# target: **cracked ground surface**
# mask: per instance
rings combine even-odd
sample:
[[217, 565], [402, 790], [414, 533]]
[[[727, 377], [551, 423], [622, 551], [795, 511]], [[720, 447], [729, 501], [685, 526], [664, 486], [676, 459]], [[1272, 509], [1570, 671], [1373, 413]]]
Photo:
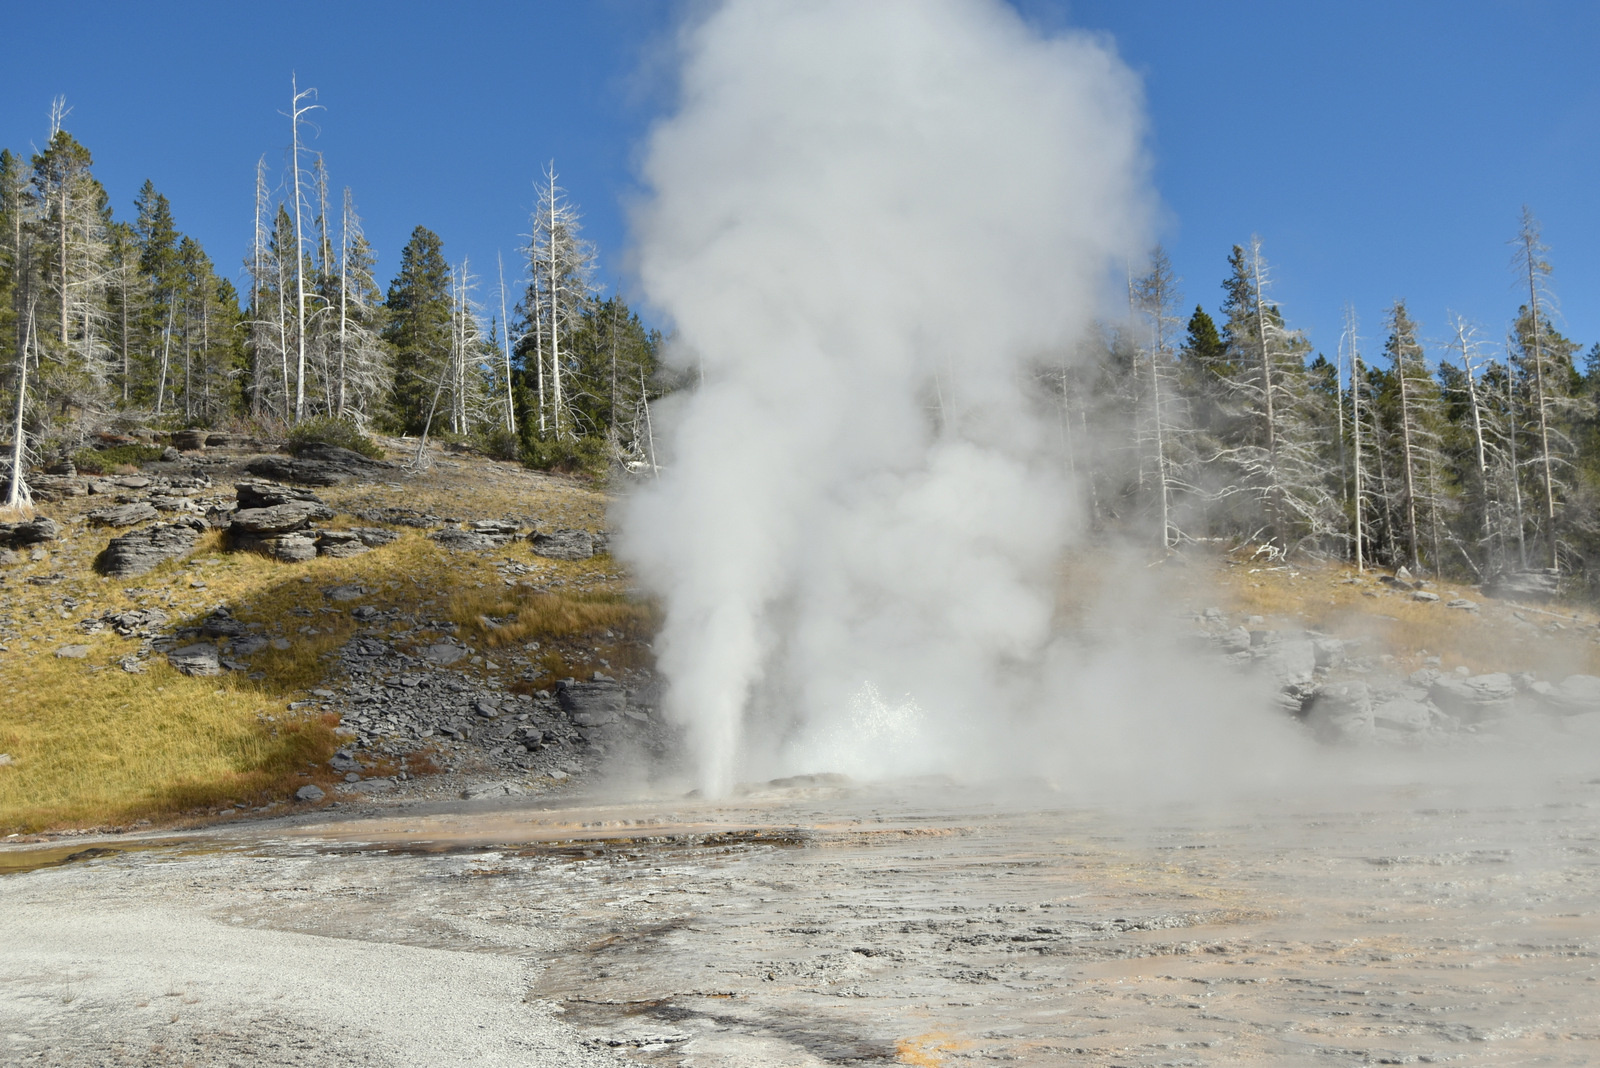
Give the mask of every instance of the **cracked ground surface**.
[[935, 782], [871, 788], [825, 779], [760, 788], [739, 799], [457, 803], [295, 823], [261, 823], [138, 843], [126, 837], [98, 846], [123, 850], [0, 877], [0, 1024], [6, 1064], [643, 1064], [713, 1066], [872, 1064], [1360, 1065], [1381, 1063], [1588, 1064], [1600, 1053], [1600, 785], [1580, 777], [1515, 792], [1418, 785], [1141, 810], [1075, 805], [1044, 791], [997, 794]]

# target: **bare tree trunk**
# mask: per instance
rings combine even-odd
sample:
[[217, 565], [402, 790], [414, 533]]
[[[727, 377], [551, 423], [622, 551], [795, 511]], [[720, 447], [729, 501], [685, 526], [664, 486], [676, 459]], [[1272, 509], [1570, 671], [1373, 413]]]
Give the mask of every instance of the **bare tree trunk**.
[[1520, 471], [1517, 459], [1516, 446], [1517, 420], [1515, 410], [1515, 398], [1511, 377], [1508, 373], [1506, 380], [1508, 423], [1508, 443], [1516, 525], [1519, 567], [1525, 570], [1528, 566], [1525, 532], [1525, 519], [1520, 486]]
[[1411, 433], [1412, 409], [1409, 400], [1408, 377], [1403, 359], [1397, 352], [1395, 363], [1395, 373], [1400, 392], [1400, 420], [1402, 455], [1403, 514], [1405, 521], [1409, 563], [1413, 570], [1420, 570], [1415, 502], [1414, 462]]
[[291, 115], [292, 137], [292, 189], [294, 204], [295, 245], [294, 250], [295, 264], [297, 353], [293, 419], [298, 423], [303, 417], [305, 394], [305, 367], [306, 363], [305, 332], [304, 259], [302, 254], [303, 238], [300, 183], [298, 126], [301, 116], [318, 105], [300, 106], [303, 98], [316, 94], [315, 88], [299, 92], [296, 77], [292, 75], [292, 95]]
[[510, 326], [506, 310], [506, 289], [504, 280], [503, 257], [497, 253], [497, 261], [499, 282], [501, 313], [502, 343], [506, 397], [506, 428], [513, 436], [517, 432], [511, 358]]
[[536, 297], [533, 312], [533, 321], [535, 338], [538, 400], [539, 404], [539, 434], [542, 439], [547, 432], [546, 413], [546, 393], [543, 334], [542, 310]]
[[1269, 517], [1275, 527], [1282, 525], [1281, 493], [1277, 457], [1278, 448], [1274, 390], [1265, 319], [1262, 289], [1260, 239], [1252, 235], [1251, 246], [1251, 268], [1255, 292], [1256, 318], [1261, 355], [1260, 360], [1261, 368], [1270, 483], [1268, 489]]
[[644, 370], [642, 365], [639, 370], [641, 390], [641, 399], [643, 403], [649, 456], [653, 476], [659, 480], [659, 468], [657, 463], [653, 440], [653, 433], [648, 392], [644, 375]]
[[563, 400], [560, 361], [559, 328], [559, 293], [557, 244], [555, 175], [552, 167], [549, 173], [551, 225], [549, 237], [550, 241], [549, 270], [550, 279], [551, 331], [552, 416], [553, 428], [557, 438], [561, 437]]
[[349, 223], [351, 212], [351, 199], [347, 186], [343, 202], [341, 220], [339, 317], [336, 407], [336, 417], [342, 419], [346, 416], [347, 398], [348, 279]]
[[252, 330], [251, 413], [257, 420], [262, 416], [264, 409], [264, 379], [267, 372], [263, 353], [265, 328], [261, 321], [262, 282], [265, 272], [266, 237], [262, 217], [266, 201], [265, 156], [257, 164], [254, 230], [253, 234], [251, 308], [253, 320]]
[[70, 179], [64, 174], [60, 184], [57, 208], [59, 212], [58, 235], [58, 250], [60, 275], [59, 286], [59, 339], [64, 352], [69, 343], [69, 297], [68, 220]]
[[33, 337], [36, 301], [30, 300], [27, 313], [27, 323], [24, 334], [24, 342], [18, 349], [18, 380], [17, 395], [13, 425], [13, 444], [10, 465], [10, 477], [4, 504], [6, 509], [21, 510], [32, 506], [32, 497], [26, 481], [24, 466], [26, 458], [24, 417], [26, 408], [29, 366], [27, 341]]
[[1490, 496], [1482, 415], [1475, 382], [1475, 370], [1471, 363], [1469, 345], [1464, 324], [1459, 318], [1456, 323], [1457, 340], [1461, 353], [1465, 375], [1472, 421], [1479, 488], [1482, 495], [1481, 507], [1485, 554], [1489, 553], [1492, 537], [1490, 521]]
[[130, 349], [128, 264], [123, 263], [119, 270], [119, 278], [121, 297], [119, 304], [119, 332], [121, 364], [121, 400], [125, 407], [128, 403], [130, 384]]
[[163, 410], [166, 386], [170, 364], [171, 334], [175, 318], [175, 304], [169, 299], [169, 312], [166, 325], [163, 331], [163, 344], [160, 362], [159, 376], [155, 410], [155, 414], [160, 415]]
[[1552, 456], [1549, 443], [1548, 405], [1545, 388], [1537, 277], [1543, 265], [1539, 257], [1539, 237], [1537, 227], [1530, 212], [1524, 207], [1522, 228], [1519, 237], [1522, 248], [1530, 297], [1531, 337], [1535, 386], [1535, 400], [1538, 422], [1540, 454], [1545, 510], [1545, 531], [1550, 568], [1558, 567]]
[[1346, 305], [1346, 334], [1349, 339], [1351, 359], [1351, 389], [1353, 456], [1353, 515], [1355, 558], [1358, 574], [1364, 572], [1364, 544], [1365, 532], [1363, 518], [1364, 503], [1362, 437], [1361, 390], [1363, 375], [1359, 353], [1358, 325], [1353, 306]]

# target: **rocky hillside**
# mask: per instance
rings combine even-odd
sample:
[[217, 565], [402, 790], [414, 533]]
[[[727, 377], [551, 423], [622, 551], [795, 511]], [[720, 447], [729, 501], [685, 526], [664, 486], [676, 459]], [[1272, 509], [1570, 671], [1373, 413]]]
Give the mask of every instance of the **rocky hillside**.
[[[418, 460], [410, 443], [392, 440], [385, 460], [324, 446], [289, 455], [266, 443], [198, 433], [176, 437], [158, 460], [90, 476], [64, 467], [37, 479], [39, 515], [0, 530], [0, 835], [191, 820], [413, 798], [553, 791], [596, 771], [670, 766], [676, 738], [658, 716], [650, 661], [653, 608], [633, 595], [608, 552], [605, 493], [591, 485], [465, 454], [434, 451]], [[1523, 603], [1395, 575], [1190, 553], [1188, 568], [1167, 568], [1142, 616], [1180, 604], [1208, 650], [1270, 686], [1280, 708], [1328, 744], [1414, 747], [1484, 744], [1527, 722], [1563, 731], [1600, 734], [1600, 628], [1593, 614], [1549, 602]], [[1094, 589], [1094, 575], [1068, 581], [1075, 597]], [[1125, 572], [1095, 565], [1098, 579]]]
[[[1224, 601], [1195, 611], [1192, 618], [1213, 649], [1241, 671], [1270, 677], [1283, 711], [1302, 720], [1323, 741], [1344, 745], [1454, 746], [1482, 744], [1531, 727], [1600, 738], [1600, 622], [1592, 611], [1543, 599], [1537, 603], [1486, 594], [1483, 588], [1433, 583], [1402, 571], [1357, 573], [1342, 565], [1264, 565], [1226, 557], [1202, 581], [1206, 594]], [[1525, 599], [1540, 595], [1540, 590], [1521, 590]]]
[[190, 434], [156, 461], [105, 476], [60, 469], [36, 480], [37, 517], [0, 527], [0, 673], [11, 683], [0, 697], [0, 828], [16, 834], [72, 824], [123, 825], [388, 795], [553, 789], [619, 749], [662, 750], [670, 741], [654, 717], [648, 651], [650, 608], [629, 596], [607, 552], [604, 494], [589, 485], [467, 455], [431, 453], [421, 465], [401, 441], [382, 462], [326, 446], [287, 456], [265, 443]]

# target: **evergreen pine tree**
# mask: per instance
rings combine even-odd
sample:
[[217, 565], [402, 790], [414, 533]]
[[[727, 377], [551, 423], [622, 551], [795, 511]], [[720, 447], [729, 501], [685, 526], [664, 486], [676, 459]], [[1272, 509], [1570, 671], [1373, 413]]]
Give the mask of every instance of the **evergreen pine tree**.
[[385, 307], [387, 322], [383, 336], [393, 351], [394, 378], [389, 407], [393, 426], [405, 433], [420, 433], [426, 423], [431, 403], [448, 366], [452, 349], [452, 305], [449, 270], [443, 257], [440, 237], [418, 225], [402, 251], [399, 271], [389, 287]]

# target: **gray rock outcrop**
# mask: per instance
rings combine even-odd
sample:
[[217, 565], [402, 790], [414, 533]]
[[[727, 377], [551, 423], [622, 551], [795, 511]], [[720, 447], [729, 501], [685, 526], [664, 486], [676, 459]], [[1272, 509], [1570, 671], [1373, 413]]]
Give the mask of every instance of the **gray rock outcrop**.
[[172, 650], [167, 654], [169, 662], [175, 670], [190, 676], [218, 676], [222, 670], [217, 647], [209, 643], [197, 643]]
[[159, 524], [113, 538], [96, 562], [96, 568], [100, 573], [114, 577], [128, 577], [144, 574], [165, 561], [182, 557], [192, 551], [206, 523], [197, 517], [166, 524]]
[[22, 549], [44, 544], [56, 540], [60, 535], [60, 525], [53, 520], [45, 517], [37, 517], [32, 520], [16, 523], [0, 524], [0, 546]]
[[595, 537], [586, 531], [573, 529], [560, 529], [549, 532], [535, 532], [530, 537], [532, 551], [537, 555], [548, 558], [573, 561], [588, 559], [595, 555]]
[[335, 513], [319, 501], [305, 500], [289, 500], [266, 507], [242, 508], [233, 514], [229, 528], [232, 537], [256, 538], [301, 531], [309, 527], [314, 521], [331, 519]]
[[253, 474], [276, 481], [318, 486], [333, 486], [385, 477], [394, 465], [381, 461], [375, 461], [351, 450], [320, 444], [302, 447], [297, 456], [260, 456], [246, 464], [246, 469]]
[[1527, 600], [1546, 600], [1557, 595], [1560, 591], [1559, 572], [1554, 569], [1531, 569], [1503, 573], [1492, 578], [1485, 586], [1485, 591], [1496, 597]]
[[560, 706], [577, 726], [597, 726], [613, 722], [626, 708], [626, 690], [616, 682], [603, 679], [589, 682], [563, 681], [557, 684], [556, 696]]
[[88, 513], [87, 518], [92, 525], [99, 526], [124, 527], [132, 526], [157, 518], [158, 512], [155, 506], [146, 501], [137, 501], [94, 510]]
[[1493, 673], [1469, 677], [1445, 676], [1433, 682], [1428, 693], [1429, 698], [1442, 710], [1461, 719], [1465, 723], [1474, 724], [1506, 716], [1514, 710], [1518, 690], [1512, 676], [1502, 673]]
[[1532, 688], [1543, 708], [1558, 715], [1574, 716], [1600, 712], [1600, 678], [1591, 675], [1576, 674], [1568, 676], [1558, 684], [1535, 683]]

